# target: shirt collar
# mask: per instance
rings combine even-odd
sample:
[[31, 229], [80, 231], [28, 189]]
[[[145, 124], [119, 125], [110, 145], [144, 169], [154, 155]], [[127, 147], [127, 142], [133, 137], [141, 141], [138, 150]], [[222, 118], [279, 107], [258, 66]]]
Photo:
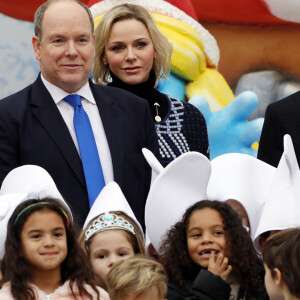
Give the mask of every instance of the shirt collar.
[[[60, 88], [54, 85], [47, 80], [45, 78], [41, 73], [41, 77], [42, 81], [52, 97], [55, 103], [57, 104], [66, 97], [66, 96], [70, 94], [66, 92]], [[92, 93], [89, 83], [88, 81], [86, 84], [79, 89], [76, 93], [85, 99], [94, 104], [96, 104], [95, 100]]]

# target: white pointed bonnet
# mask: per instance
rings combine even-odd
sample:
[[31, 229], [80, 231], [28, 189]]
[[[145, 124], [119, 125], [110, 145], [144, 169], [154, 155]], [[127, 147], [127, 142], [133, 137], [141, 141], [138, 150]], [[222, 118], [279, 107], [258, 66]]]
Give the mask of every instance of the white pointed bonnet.
[[27, 195], [26, 194], [16, 193], [10, 193], [12, 194], [1, 195], [0, 198], [0, 258], [2, 261], [5, 251], [5, 244], [7, 233], [7, 227], [9, 220], [11, 217], [16, 207], [27, 199]]
[[284, 150], [268, 193], [266, 196], [265, 202], [262, 208], [261, 216], [254, 239], [254, 245], [260, 252], [259, 239], [260, 235], [265, 232], [275, 230], [281, 230], [298, 227], [300, 226], [300, 173], [292, 141], [290, 135], [284, 135]]
[[11, 170], [4, 179], [0, 191], [0, 259], [2, 259], [4, 255], [5, 242], [7, 233], [7, 227], [9, 220], [17, 206], [28, 199], [34, 199], [53, 198], [57, 199], [70, 218], [70, 223], [72, 220], [72, 214], [70, 209], [59, 192], [53, 180], [46, 170], [38, 166], [32, 165], [24, 165]]
[[150, 189], [146, 203], [145, 212], [145, 221], [147, 233], [155, 249], [158, 251], [163, 238], [169, 229], [177, 222], [181, 220], [187, 208], [196, 202], [207, 198], [206, 191], [209, 178], [211, 171], [211, 167], [210, 162], [207, 157], [197, 152], [187, 152], [178, 157], [174, 160], [165, 168], [160, 172]]
[[210, 200], [215, 200], [224, 201], [230, 199], [236, 200], [242, 204], [248, 215], [250, 225], [252, 240], [254, 237], [259, 220], [258, 211], [264, 200], [274, 176], [276, 168], [260, 160], [249, 155], [238, 153], [228, 153], [217, 157], [211, 161], [212, 171], [208, 185], [207, 193]]
[[102, 189], [99, 195], [93, 204], [88, 215], [84, 224], [83, 228], [85, 231], [87, 226], [90, 222], [92, 220], [98, 216], [107, 212], [119, 211], [124, 213], [136, 222], [142, 233], [143, 230], [140, 224], [136, 218], [122, 191], [117, 183], [113, 181], [111, 181]]
[[0, 195], [3, 195], [13, 193], [21, 193], [27, 195], [27, 199], [34, 199], [53, 198], [57, 199], [68, 214], [70, 218], [71, 223], [73, 219], [72, 213], [69, 207], [58, 190], [52, 178], [46, 170], [39, 166], [33, 165], [24, 165], [14, 169], [10, 171], [4, 179], [2, 183], [0, 191]]
[[151, 185], [152, 186], [157, 177], [162, 171], [164, 168], [152, 152], [146, 148], [144, 148], [143, 147], [142, 152], [147, 162], [148, 163], [152, 170]]

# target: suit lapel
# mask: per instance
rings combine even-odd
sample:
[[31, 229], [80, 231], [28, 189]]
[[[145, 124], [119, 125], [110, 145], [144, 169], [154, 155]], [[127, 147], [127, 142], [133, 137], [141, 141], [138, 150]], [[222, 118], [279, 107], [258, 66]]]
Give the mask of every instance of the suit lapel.
[[32, 104], [33, 113], [50, 136], [56, 144], [60, 151], [82, 185], [85, 186], [85, 182], [83, 170], [81, 160], [78, 153], [67, 127], [57, 107], [49, 93], [42, 82], [40, 76], [39, 76], [33, 86], [32, 93], [31, 106]]
[[116, 107], [113, 100], [109, 95], [105, 95], [100, 88], [101, 87], [95, 88], [94, 84], [90, 83], [94, 96], [96, 102], [100, 113], [101, 118], [108, 142], [111, 154], [112, 161], [114, 174], [114, 180], [122, 187], [123, 162], [124, 156], [123, 154], [124, 150], [124, 145], [122, 127], [122, 115], [120, 111]]

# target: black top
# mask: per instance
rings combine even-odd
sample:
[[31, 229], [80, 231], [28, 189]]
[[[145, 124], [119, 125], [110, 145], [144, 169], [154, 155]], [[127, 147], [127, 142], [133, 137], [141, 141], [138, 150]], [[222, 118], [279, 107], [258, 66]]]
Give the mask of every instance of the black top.
[[[186, 102], [171, 98], [155, 89], [154, 87], [156, 79], [154, 72], [150, 71], [149, 78], [146, 82], [134, 85], [130, 85], [125, 83], [111, 73], [112, 82], [107, 85], [120, 88], [133, 93], [147, 100], [149, 104], [159, 140], [159, 149], [165, 166], [174, 159], [184, 153], [190, 151], [200, 152], [209, 158], [209, 145], [206, 122], [201, 112], [194, 106]], [[162, 120], [158, 122], [154, 120], [158, 114]], [[159, 106], [153, 105], [157, 102]]]
[[243, 288], [239, 289], [237, 298], [231, 295], [231, 290], [230, 285], [219, 276], [215, 275], [209, 271], [202, 268], [196, 275], [191, 271], [192, 274], [187, 275], [183, 280], [182, 285], [180, 285], [171, 279], [169, 280], [168, 285], [168, 290], [166, 298], [169, 300], [198, 300], [196, 299], [205, 300], [242, 300], [269, 300], [269, 298], [264, 287], [263, 286], [261, 292], [253, 293], [257, 295], [251, 298]]

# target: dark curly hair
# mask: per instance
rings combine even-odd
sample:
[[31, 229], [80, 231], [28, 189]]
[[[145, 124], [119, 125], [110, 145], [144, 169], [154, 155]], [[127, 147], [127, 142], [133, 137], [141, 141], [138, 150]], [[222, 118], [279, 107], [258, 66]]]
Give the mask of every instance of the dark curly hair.
[[88, 292], [84, 286], [86, 284], [90, 285], [97, 294], [99, 300], [99, 293], [96, 287], [92, 270], [88, 261], [77, 243], [78, 231], [72, 223], [70, 224], [60, 203], [54, 199], [47, 198], [40, 200], [32, 199], [24, 202], [17, 206], [8, 223], [7, 234], [5, 245], [5, 254], [3, 258], [1, 266], [3, 277], [0, 282], [0, 286], [7, 282], [11, 283], [11, 292], [14, 299], [23, 300], [35, 300], [34, 290], [29, 286], [32, 280], [30, 266], [27, 260], [22, 254], [22, 246], [21, 235], [23, 227], [29, 216], [34, 212], [47, 210], [56, 212], [62, 218], [66, 232], [68, 253], [61, 266], [61, 284], [68, 280], [70, 281], [70, 287], [75, 300], [77, 298], [73, 289], [74, 282], [77, 284], [80, 295], [93, 299], [92, 295]]
[[196, 203], [186, 210], [182, 221], [175, 224], [168, 232], [165, 239], [162, 244], [160, 250], [160, 262], [164, 265], [169, 277], [180, 285], [182, 284], [185, 274], [199, 272], [200, 267], [193, 262], [189, 254], [187, 244], [187, 232], [190, 218], [193, 212], [206, 208], [210, 208], [217, 211], [221, 216], [223, 220], [225, 233], [227, 251], [230, 253], [229, 262], [232, 267], [232, 274], [234, 278], [238, 278], [240, 286], [246, 291], [248, 296], [254, 296], [263, 290], [263, 266], [253, 245], [251, 238], [243, 226], [240, 218], [237, 214], [227, 203], [218, 201], [203, 200]]

